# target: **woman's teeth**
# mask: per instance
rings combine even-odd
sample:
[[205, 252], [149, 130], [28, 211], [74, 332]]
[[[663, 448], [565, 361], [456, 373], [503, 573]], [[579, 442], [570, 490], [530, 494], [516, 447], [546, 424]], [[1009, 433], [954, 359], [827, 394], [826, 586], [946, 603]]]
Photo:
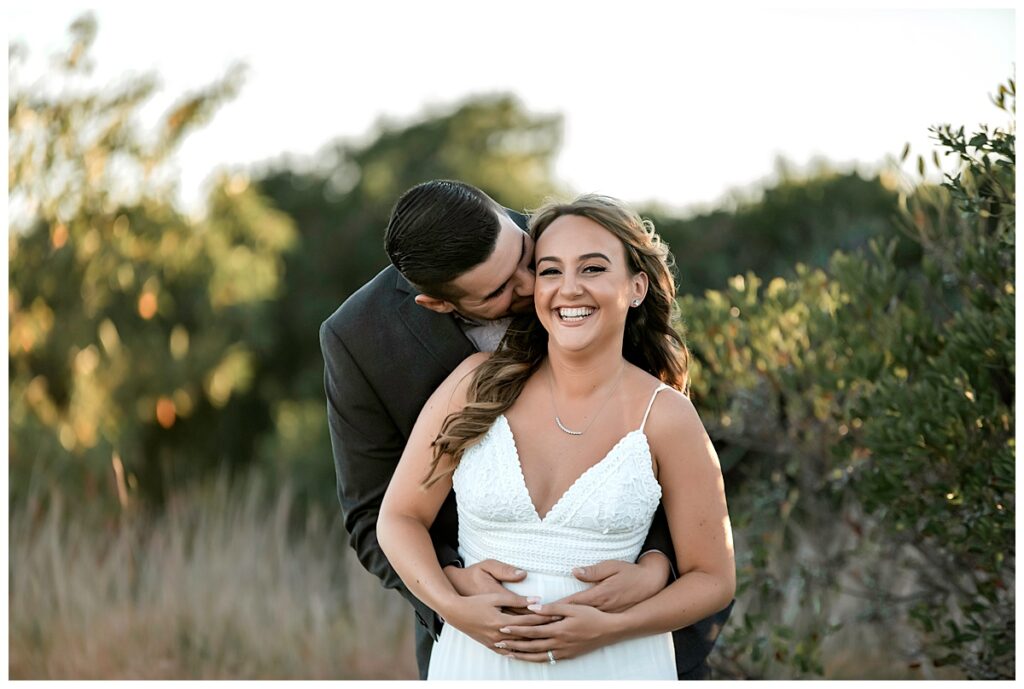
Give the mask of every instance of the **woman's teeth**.
[[558, 309], [558, 313], [561, 320], [565, 321], [574, 322], [583, 320], [592, 314], [596, 309], [589, 307], [581, 307], [579, 308], [562, 308]]

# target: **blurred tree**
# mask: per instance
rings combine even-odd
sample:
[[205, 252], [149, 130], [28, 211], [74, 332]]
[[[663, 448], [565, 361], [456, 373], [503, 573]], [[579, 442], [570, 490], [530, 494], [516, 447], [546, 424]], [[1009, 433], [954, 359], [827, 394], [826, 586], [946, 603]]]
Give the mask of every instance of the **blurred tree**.
[[898, 211], [896, 190], [887, 187], [881, 175], [866, 179], [857, 172], [839, 173], [821, 163], [807, 176], [798, 176], [784, 160], [779, 160], [779, 180], [766, 186], [758, 196], [738, 201], [735, 210], [721, 209], [686, 219], [673, 217], [655, 209], [644, 214], [655, 222], [661, 236], [669, 243], [677, 262], [680, 293], [699, 295], [708, 289], [722, 289], [729, 277], [751, 271], [767, 281], [776, 276], [794, 277], [794, 265], [802, 264], [823, 268], [834, 250], [849, 251], [864, 247], [871, 237], [899, 238], [897, 261], [904, 266], [920, 258], [920, 249], [915, 243], [899, 234], [893, 221]]
[[153, 137], [140, 132], [137, 114], [157, 86], [151, 75], [100, 92], [88, 86], [89, 51], [96, 34], [96, 21], [87, 14], [71, 25], [71, 45], [56, 65], [56, 78], [32, 86], [18, 83], [18, 49], [12, 51], [9, 104], [11, 229], [10, 234], [10, 471], [12, 503], [43, 485], [128, 501], [140, 493], [145, 502], [159, 503], [173, 484], [200, 476], [215, 466], [244, 464], [252, 457], [255, 434], [270, 422], [246, 393], [254, 388], [254, 364], [272, 326], [268, 306], [277, 295], [283, 268], [281, 255], [294, 239], [290, 220], [268, 207], [243, 179], [220, 178], [212, 190], [206, 217], [193, 222], [172, 206], [174, 186], [163, 164], [187, 133], [210, 117], [215, 109], [238, 90], [242, 72], [237, 68], [202, 91], [186, 96], [167, 113]]
[[506, 206], [521, 211], [557, 189], [552, 174], [554, 156], [560, 141], [561, 122], [558, 116], [538, 116], [527, 113], [514, 97], [506, 95], [474, 98], [447, 111], [432, 112], [409, 124], [383, 124], [367, 143], [336, 142], [326, 147], [311, 171], [301, 172], [288, 163], [254, 178], [254, 185], [294, 220], [300, 238], [297, 250], [289, 254], [282, 293], [274, 308], [275, 344], [259, 375], [276, 400], [273, 413], [280, 433], [266, 439], [262, 458], [300, 482], [300, 493], [335, 501], [322, 385], [323, 367], [317, 336], [319, 325], [353, 292], [389, 263], [383, 248], [384, 230], [394, 202], [407, 189], [423, 181], [442, 178], [459, 179], [476, 185]]

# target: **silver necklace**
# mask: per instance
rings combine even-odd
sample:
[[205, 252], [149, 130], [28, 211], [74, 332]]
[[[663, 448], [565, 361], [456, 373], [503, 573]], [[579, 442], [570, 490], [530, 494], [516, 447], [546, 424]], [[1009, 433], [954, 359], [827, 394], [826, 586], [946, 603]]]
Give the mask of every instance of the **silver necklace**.
[[549, 391], [551, 396], [552, 406], [555, 412], [555, 421], [560, 430], [572, 436], [581, 436], [592, 426], [611, 397], [621, 380], [625, 367], [625, 361], [623, 363], [615, 383], [610, 391], [608, 396], [597, 410], [591, 421], [583, 431], [575, 431], [566, 427], [560, 420], [555, 402], [553, 388], [553, 374], [549, 367]]

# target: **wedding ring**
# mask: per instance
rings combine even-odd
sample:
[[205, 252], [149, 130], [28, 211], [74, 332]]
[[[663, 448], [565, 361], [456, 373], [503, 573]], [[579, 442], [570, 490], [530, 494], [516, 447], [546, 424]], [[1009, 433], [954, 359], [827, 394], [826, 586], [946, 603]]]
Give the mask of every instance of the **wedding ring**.
[[554, 664], [557, 662], [551, 650], [550, 650], [546, 652], [549, 660], [549, 664]]

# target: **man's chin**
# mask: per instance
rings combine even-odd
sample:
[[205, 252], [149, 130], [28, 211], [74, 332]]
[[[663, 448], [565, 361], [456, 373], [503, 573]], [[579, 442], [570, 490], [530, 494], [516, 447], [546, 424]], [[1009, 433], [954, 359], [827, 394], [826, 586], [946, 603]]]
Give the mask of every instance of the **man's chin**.
[[534, 304], [532, 299], [526, 299], [521, 302], [513, 303], [510, 308], [509, 315], [515, 316], [533, 312], [534, 308]]

